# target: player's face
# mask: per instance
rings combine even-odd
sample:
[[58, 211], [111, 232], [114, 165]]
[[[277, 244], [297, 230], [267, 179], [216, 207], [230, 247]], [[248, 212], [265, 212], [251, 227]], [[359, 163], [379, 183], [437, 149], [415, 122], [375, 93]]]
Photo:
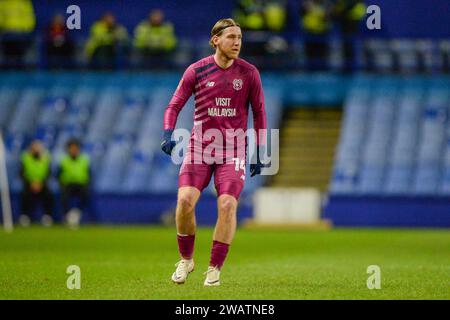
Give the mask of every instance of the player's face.
[[229, 59], [236, 59], [239, 55], [242, 43], [242, 35], [240, 27], [233, 26], [235, 27], [230, 27], [224, 30], [223, 34], [219, 37], [216, 44], [219, 51], [225, 56]]

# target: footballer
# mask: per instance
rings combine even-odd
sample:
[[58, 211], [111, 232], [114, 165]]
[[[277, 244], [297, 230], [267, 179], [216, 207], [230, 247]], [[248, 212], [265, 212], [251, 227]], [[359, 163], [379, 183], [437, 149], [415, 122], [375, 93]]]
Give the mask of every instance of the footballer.
[[[164, 113], [164, 136], [161, 145], [163, 151], [170, 156], [176, 143], [172, 137], [175, 128], [178, 115], [192, 94], [195, 98], [194, 124], [186, 154], [179, 172], [178, 195], [176, 211], [176, 223], [178, 247], [181, 259], [176, 265], [176, 269], [171, 278], [173, 282], [180, 284], [185, 282], [189, 273], [194, 270], [193, 254], [196, 229], [195, 208], [202, 191], [209, 183], [213, 175], [218, 198], [218, 214], [214, 233], [209, 266], [206, 273], [205, 286], [216, 286], [220, 284], [220, 272], [226, 258], [236, 230], [237, 219], [236, 214], [238, 202], [245, 181], [246, 139], [238, 136], [231, 137], [227, 134], [231, 129], [246, 134], [249, 104], [252, 108], [257, 147], [257, 160], [249, 166], [251, 177], [261, 173], [263, 165], [258, 154], [262, 152], [265, 141], [261, 132], [266, 132], [266, 117], [263, 91], [259, 73], [255, 66], [238, 57], [241, 49], [242, 41], [241, 27], [231, 18], [219, 20], [211, 30], [210, 44], [215, 49], [215, 53], [190, 65], [186, 70]], [[210, 143], [225, 147], [215, 149], [214, 159], [223, 160], [212, 163], [202, 158], [201, 161], [193, 161], [198, 153], [203, 153]], [[209, 137], [208, 130], [220, 131], [226, 144]], [[227, 142], [241, 141], [235, 144]]]

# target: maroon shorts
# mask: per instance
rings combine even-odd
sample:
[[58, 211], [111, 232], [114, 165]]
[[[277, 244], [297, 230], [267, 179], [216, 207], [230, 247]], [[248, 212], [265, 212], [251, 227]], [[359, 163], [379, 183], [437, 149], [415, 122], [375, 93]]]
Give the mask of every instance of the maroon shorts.
[[198, 164], [192, 163], [184, 163], [181, 167], [179, 175], [179, 187], [191, 186], [196, 188], [201, 191], [206, 187], [207, 187], [211, 179], [213, 172], [214, 174], [214, 182], [218, 195], [227, 194], [233, 196], [238, 200], [244, 186], [245, 180], [245, 166], [237, 164], [234, 162], [230, 163], [216, 164], [210, 164], [202, 163]]

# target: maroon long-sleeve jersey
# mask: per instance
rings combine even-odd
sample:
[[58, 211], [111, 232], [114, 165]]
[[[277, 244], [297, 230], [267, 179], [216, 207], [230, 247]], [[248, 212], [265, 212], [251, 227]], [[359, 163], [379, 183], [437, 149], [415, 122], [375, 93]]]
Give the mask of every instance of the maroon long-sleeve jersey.
[[[164, 129], [175, 129], [178, 115], [192, 94], [194, 94], [195, 100], [194, 125], [191, 136], [191, 143], [195, 141], [209, 129], [219, 129], [225, 139], [227, 129], [247, 131], [249, 104], [252, 108], [254, 123], [254, 129], [258, 132], [262, 129], [266, 129], [266, 118], [264, 96], [260, 76], [256, 67], [242, 59], [236, 59], [230, 67], [226, 69], [221, 68], [216, 63], [212, 55], [195, 62], [187, 68], [164, 114]], [[265, 139], [259, 139], [257, 134], [257, 144], [264, 144]], [[202, 139], [203, 144], [206, 139]]]

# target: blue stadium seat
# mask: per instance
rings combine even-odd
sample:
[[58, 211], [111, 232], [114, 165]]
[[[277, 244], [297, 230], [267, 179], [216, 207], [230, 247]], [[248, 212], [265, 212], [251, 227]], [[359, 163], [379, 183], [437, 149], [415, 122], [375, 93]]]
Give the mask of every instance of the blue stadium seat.
[[450, 136], [449, 105], [450, 99], [449, 82], [447, 78], [440, 77], [426, 78], [412, 77], [405, 79], [384, 77], [374, 79], [364, 76], [355, 79], [345, 102], [345, 113], [339, 142], [336, 153], [333, 175], [330, 185], [330, 192], [335, 193], [390, 194], [409, 194], [432, 195], [450, 193], [450, 154], [446, 143]]
[[144, 111], [144, 103], [140, 102], [133, 99], [128, 99], [120, 112], [120, 115], [117, 121], [116, 125], [114, 129], [114, 137], [135, 137], [140, 125], [142, 119], [142, 115]]
[[389, 166], [387, 170], [385, 190], [387, 194], [405, 194], [410, 192], [413, 175], [413, 168], [415, 163], [415, 159], [417, 151], [417, 142], [420, 126], [420, 117], [422, 108], [423, 92], [420, 88], [411, 88], [412, 83], [405, 87], [398, 102], [399, 109], [397, 114], [396, 125], [394, 126], [393, 139], [391, 150], [388, 156], [388, 162]]
[[128, 169], [128, 173], [123, 184], [122, 190], [125, 192], [141, 192], [145, 191], [148, 183], [149, 177], [151, 170], [152, 162], [151, 157], [148, 157], [144, 154], [137, 151], [134, 154]]
[[388, 194], [407, 194], [410, 192], [413, 175], [413, 167], [410, 165], [392, 165], [387, 172], [385, 192]]
[[0, 131], [5, 129], [13, 114], [15, 109], [15, 105], [19, 97], [20, 91], [16, 88], [8, 86], [3, 86], [0, 90], [0, 103], [1, 101], [0, 110]]
[[120, 89], [115, 87], [110, 87], [102, 89], [98, 102], [94, 108], [93, 117], [88, 126], [88, 129], [86, 137], [86, 141], [95, 143], [96, 142], [106, 143], [111, 137], [114, 127], [122, 102], [122, 93]]
[[395, 107], [393, 98], [388, 96], [378, 96], [374, 102], [369, 118], [368, 130], [363, 153], [363, 161], [370, 162], [376, 162], [385, 161], [390, 141], [391, 132], [393, 127], [393, 121], [395, 113]]
[[103, 160], [106, 149], [106, 144], [101, 142], [89, 142], [89, 141], [84, 143], [84, 150], [87, 154], [89, 156], [92, 170], [95, 179], [96, 179]]
[[355, 188], [357, 181], [356, 171], [345, 171], [345, 169], [340, 168], [336, 169], [335, 167], [329, 191], [334, 194], [352, 194], [355, 192]]
[[62, 97], [55, 98], [53, 97], [48, 97], [44, 103], [41, 107], [40, 113], [37, 122], [38, 125], [45, 126], [58, 126], [61, 122], [67, 107], [67, 99]]
[[20, 161], [20, 153], [7, 153], [6, 158], [6, 163], [8, 179], [10, 187], [11, 192], [17, 192], [21, 190], [22, 189], [22, 185], [21, 180], [19, 175]]
[[406, 73], [410, 73], [415, 72], [419, 70], [419, 57], [417, 48], [415, 40], [393, 40], [391, 43], [391, 49], [396, 56], [396, 61], [398, 61], [399, 67], [398, 65], [400, 71]]
[[163, 87], [159, 87], [154, 90], [150, 96], [147, 108], [143, 116], [142, 124], [137, 133], [136, 146], [136, 150], [148, 156], [152, 156], [154, 152], [160, 148], [160, 144], [162, 128], [162, 118], [167, 104], [170, 98], [170, 92], [169, 94], [167, 88]]
[[438, 189], [441, 166], [442, 151], [445, 146], [448, 122], [448, 92], [439, 90], [431, 90], [429, 94], [424, 111], [422, 115], [422, 130], [420, 143], [417, 158], [418, 163], [414, 187], [415, 192], [429, 194], [437, 192]]
[[132, 148], [133, 141], [128, 139], [116, 139], [110, 143], [104, 158], [101, 169], [97, 171], [95, 183], [96, 189], [101, 192], [120, 192], [122, 189], [122, 184], [125, 172]]
[[443, 171], [442, 179], [440, 187], [440, 194], [447, 196], [450, 195], [450, 164], [446, 164]]
[[[365, 43], [366, 51], [370, 56], [373, 63], [372, 68], [379, 72], [383, 72], [383, 73], [392, 71], [394, 67], [394, 58], [392, 50], [387, 40], [371, 39]], [[368, 63], [366, 60], [366, 64]]]
[[22, 150], [26, 147], [26, 144], [27, 140], [25, 134], [21, 133], [8, 133], [5, 138], [5, 147], [8, 153], [11, 154], [15, 155], [20, 154]]
[[35, 117], [38, 112], [40, 103], [44, 96], [44, 92], [42, 89], [28, 88], [23, 91], [17, 103], [15, 111], [8, 127], [8, 131], [12, 133], [20, 133], [30, 135], [33, 131], [35, 127]]
[[358, 187], [358, 192], [364, 194], [379, 194], [383, 193], [384, 172], [385, 172], [383, 165], [364, 165], [361, 171], [359, 184]]
[[417, 194], [429, 195], [433, 195], [437, 193], [439, 184], [440, 170], [440, 166], [438, 162], [427, 162], [425, 163], [419, 163], [416, 170], [416, 175], [415, 179], [413, 183], [413, 188], [414, 188], [413, 192]]
[[86, 86], [84, 85], [77, 88], [71, 97], [70, 106], [71, 111], [75, 112], [84, 111], [88, 111], [92, 108], [97, 96], [97, 92], [95, 88]]
[[153, 165], [153, 169], [150, 174], [150, 178], [147, 183], [147, 187], [146, 190], [152, 192], [171, 192], [177, 188], [178, 177], [179, 169], [180, 167], [172, 163], [171, 158], [161, 152], [155, 154]]
[[442, 163], [442, 174], [439, 185], [440, 185], [439, 190], [441, 194], [448, 195], [450, 194], [450, 126], [448, 126], [446, 135], [446, 139], [441, 165]]
[[[282, 107], [283, 109], [282, 101], [283, 103], [282, 92], [279, 88], [275, 87], [268, 87], [265, 91], [266, 114], [267, 120], [267, 126], [268, 130], [281, 128], [281, 119], [283, 112]], [[248, 128], [253, 127], [253, 115], [250, 111], [251, 118], [249, 122]], [[272, 142], [268, 141], [269, 145]], [[268, 131], [268, 136], [270, 133]]]
[[358, 169], [360, 164], [361, 156], [366, 136], [368, 115], [370, 111], [371, 101], [370, 91], [368, 89], [367, 78], [357, 78], [354, 83], [354, 87], [349, 93], [345, 102], [345, 108], [342, 128], [340, 137], [336, 152], [336, 157], [330, 189], [331, 193], [350, 193], [354, 192], [358, 181]]

